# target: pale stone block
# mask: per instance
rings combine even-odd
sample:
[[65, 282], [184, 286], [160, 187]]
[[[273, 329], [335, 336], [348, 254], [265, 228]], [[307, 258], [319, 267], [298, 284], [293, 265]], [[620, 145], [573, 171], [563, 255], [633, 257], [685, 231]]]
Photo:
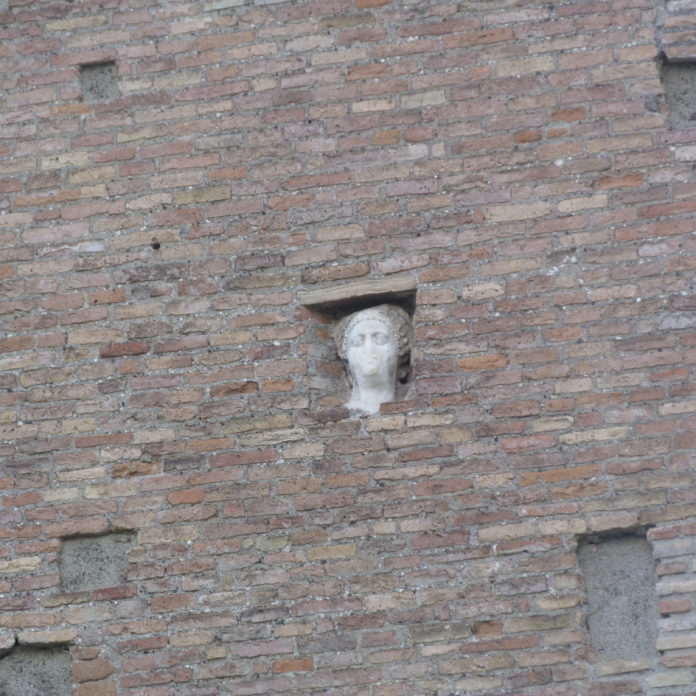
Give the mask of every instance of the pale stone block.
[[629, 529], [637, 524], [638, 520], [638, 515], [634, 512], [609, 512], [591, 516], [589, 522], [589, 529], [594, 532], [600, 532], [613, 529]]
[[592, 380], [589, 378], [578, 378], [576, 379], [570, 379], [556, 382], [554, 386], [554, 392], [557, 394], [561, 394], [583, 392], [592, 390]]
[[560, 434], [559, 441], [564, 444], [576, 444], [585, 442], [614, 440], [626, 437], [628, 434], [628, 427], [614, 427], [585, 431], [581, 431], [570, 433]]
[[541, 57], [519, 58], [508, 60], [498, 61], [495, 65], [495, 69], [498, 76], [503, 77], [507, 77], [539, 72], [546, 72], [554, 70], [554, 59], [550, 56], [539, 56]]
[[646, 679], [649, 685], [653, 688], [658, 688], [693, 685], [693, 676], [691, 670], [673, 670], [647, 675]]
[[0, 562], [0, 574], [6, 574], [8, 575], [33, 571], [37, 570], [41, 567], [42, 561], [41, 557], [37, 556], [31, 556], [29, 557], [21, 557], [7, 561]]
[[551, 211], [552, 207], [549, 203], [543, 202], [536, 203], [516, 204], [506, 204], [489, 208], [485, 215], [486, 219], [495, 223], [516, 221], [536, 218], [546, 215]]
[[42, 646], [48, 646], [62, 644], [67, 644], [75, 641], [80, 633], [75, 629], [55, 629], [57, 630], [20, 631], [17, 637], [17, 641], [21, 644], [25, 645]]
[[441, 471], [440, 465], [430, 465], [418, 465], [407, 467], [403, 467], [396, 469], [391, 468], [378, 471], [374, 473], [375, 480], [396, 480], [405, 479], [412, 480], [417, 478], [435, 475]]
[[411, 607], [415, 605], [415, 593], [410, 590], [405, 590], [401, 592], [384, 593], [369, 595], [364, 598], [364, 604], [367, 610], [372, 612]]
[[601, 662], [597, 665], [596, 670], [598, 676], [607, 676], [617, 674], [639, 671], [647, 670], [652, 668], [652, 660], [645, 659], [643, 660], [621, 660]]
[[357, 552], [357, 548], [355, 544], [335, 544], [337, 545], [332, 545], [313, 548], [307, 551], [307, 558], [310, 560], [326, 560], [338, 558], [349, 558], [355, 556]]
[[401, 106], [406, 109], [419, 108], [446, 103], [447, 99], [444, 89], [439, 89], [426, 92], [406, 95], [401, 96]]
[[496, 689], [502, 685], [502, 678], [498, 677], [469, 677], [464, 679], [457, 681], [455, 685], [456, 688], [466, 693], [477, 691], [483, 691]]
[[416, 279], [409, 276], [396, 276], [391, 278], [382, 278], [375, 280], [359, 280], [328, 288], [322, 288], [318, 290], [300, 290], [297, 294], [297, 298], [300, 304], [306, 307], [318, 308], [334, 305], [346, 304], [359, 298], [367, 304], [376, 304], [380, 302], [415, 293], [418, 284]]
[[91, 164], [90, 153], [78, 151], [42, 157], [41, 160], [41, 169], [48, 171], [58, 169], [64, 169], [70, 167], [84, 167]]
[[472, 301], [484, 300], [502, 296], [504, 293], [504, 289], [502, 285], [498, 283], [480, 283], [473, 285], [464, 287], [461, 292], [462, 299]]
[[536, 536], [537, 531], [535, 522], [524, 522], [522, 523], [503, 525], [496, 525], [480, 529], [478, 533], [479, 541], [484, 543], [507, 540], [519, 538]]
[[298, 441], [306, 439], [307, 431], [303, 428], [295, 428], [293, 429], [285, 429], [270, 431], [260, 434], [248, 434], [239, 436], [239, 443], [244, 446], [260, 446], [280, 444], [284, 442]]
[[384, 111], [390, 110], [395, 108], [396, 104], [394, 99], [373, 99], [371, 100], [366, 100], [358, 102], [353, 102], [351, 106], [353, 113], [364, 113]]
[[677, 402], [669, 402], [660, 406], [659, 410], [661, 415], [673, 415], [685, 413], [690, 413], [696, 411], [696, 400], [687, 400], [689, 401]]
[[148, 431], [138, 431], [133, 434], [133, 442], [136, 444], [150, 444], [159, 442], [172, 441], [176, 439], [176, 434], [174, 430], [169, 428], [163, 428], [163, 429]]
[[315, 66], [330, 65], [348, 62], [353, 62], [368, 59], [368, 53], [366, 48], [358, 47], [322, 53], [316, 53], [312, 55], [311, 64]]
[[373, 432], [395, 430], [399, 430], [403, 428], [405, 424], [405, 415], [393, 415], [395, 416], [377, 417], [366, 422], [365, 427], [368, 432]]
[[32, 213], [4, 213], [0, 215], [0, 227], [16, 227], [30, 224], [32, 219]]
[[196, 525], [181, 525], [180, 526], [165, 528], [153, 528], [143, 529], [138, 532], [138, 544], [162, 544], [193, 540], [197, 539], [200, 535], [200, 531]]
[[207, 12], [216, 11], [241, 6], [246, 4], [247, 0], [214, 0], [205, 3], [204, 7], [204, 11]]
[[66, 622], [72, 625], [80, 625], [86, 623], [107, 622], [113, 618], [112, 610], [108, 607], [102, 606], [81, 606], [83, 607], [73, 608], [65, 610], [64, 615]]
[[277, 537], [261, 537], [255, 540], [254, 545], [257, 550], [269, 552], [278, 551], [287, 546], [289, 540], [289, 536], [281, 536]]
[[[696, 592], [696, 580], [680, 580], [682, 581], [662, 582], [658, 585], [659, 593], [663, 595], [672, 594], [684, 594]], [[696, 641], [696, 636], [694, 638]]]
[[565, 519], [560, 519], [551, 520], [539, 520], [539, 530], [541, 535], [574, 534], [581, 534], [587, 531], [587, 524], [585, 520], [579, 518]]
[[289, 445], [283, 449], [283, 457], [286, 459], [303, 459], [319, 457], [323, 456], [326, 447], [320, 443], [305, 442], [305, 443], [294, 445]]
[[565, 200], [558, 203], [558, 211], [564, 213], [570, 213], [586, 209], [594, 209], [607, 207], [608, 202], [608, 198], [606, 194], [597, 194], [599, 195], [574, 198]]
[[[696, 647], [696, 634], [692, 632], [687, 633], [676, 633], [659, 635], [656, 648], [660, 651], [677, 650]], [[696, 583], [690, 583], [694, 586], [688, 591], [692, 592], [696, 591]], [[658, 593], [661, 588], [658, 587]], [[671, 594], [671, 592], [667, 592], [666, 594]]]
[[566, 429], [572, 427], [574, 423], [574, 418], [569, 416], [561, 416], [563, 417], [547, 418], [536, 420], [532, 422], [532, 432], [546, 432]]
[[563, 615], [557, 616], [533, 616], [512, 618], [504, 620], [504, 633], [510, 633], [547, 631], [564, 628], [567, 628], [571, 620], [570, 616]]

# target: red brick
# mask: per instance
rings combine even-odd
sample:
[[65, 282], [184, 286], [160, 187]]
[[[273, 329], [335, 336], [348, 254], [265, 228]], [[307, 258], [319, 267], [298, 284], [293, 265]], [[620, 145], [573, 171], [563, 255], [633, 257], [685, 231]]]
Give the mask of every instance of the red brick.
[[457, 362], [457, 367], [464, 371], [476, 371], [502, 368], [506, 366], [508, 361], [506, 356], [502, 354], [491, 354], [464, 358], [460, 358]]
[[284, 673], [306, 671], [312, 671], [314, 668], [313, 658], [310, 657], [306, 658], [300, 658], [285, 660], [278, 660], [273, 663], [272, 669], [274, 673]]
[[34, 345], [34, 340], [33, 336], [15, 336], [10, 338], [0, 339], [0, 352], [12, 352], [32, 349]]
[[469, 542], [469, 534], [466, 532], [452, 532], [450, 533], [437, 533], [416, 535], [413, 539], [412, 544], [414, 549], [421, 549], [467, 545]]
[[103, 346], [100, 350], [100, 356], [104, 358], [111, 357], [119, 357], [131, 355], [139, 355], [149, 352], [150, 348], [150, 344], [146, 342], [131, 341], [129, 342], [113, 344], [107, 346]]
[[555, 437], [551, 435], [535, 435], [531, 436], [512, 438], [505, 438], [501, 440], [501, 446], [503, 450], [509, 453], [520, 453], [524, 452], [550, 448], [555, 444]]
[[96, 659], [92, 660], [73, 663], [72, 672], [74, 681], [79, 683], [102, 680], [114, 673], [114, 667], [107, 659]]

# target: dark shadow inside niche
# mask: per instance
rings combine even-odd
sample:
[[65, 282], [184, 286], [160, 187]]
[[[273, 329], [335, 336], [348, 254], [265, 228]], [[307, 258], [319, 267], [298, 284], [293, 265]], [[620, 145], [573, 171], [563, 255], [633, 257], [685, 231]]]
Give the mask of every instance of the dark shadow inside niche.
[[668, 124], [673, 128], [679, 129], [696, 128], [696, 61], [670, 61], [663, 55], [660, 66], [660, 76], [665, 92], [665, 96], [668, 109]]
[[0, 659], [0, 696], [69, 696], [72, 692], [72, 682], [71, 655], [67, 646], [44, 648], [28, 646], [17, 646]]
[[80, 66], [80, 78], [81, 92], [83, 100], [87, 102], [100, 102], [107, 101], [118, 98], [120, 94], [118, 82], [118, 70], [115, 62], [111, 61], [92, 64], [85, 64]]
[[586, 590], [586, 619], [593, 647], [601, 661], [653, 659], [656, 655], [657, 621], [658, 615], [655, 576], [655, 562], [645, 529], [613, 530], [605, 533], [585, 536], [578, 539], [577, 555]]
[[60, 588], [65, 592], [94, 590], [118, 586], [126, 583], [128, 571], [128, 555], [133, 545], [134, 537], [132, 533], [125, 532], [101, 535], [69, 538], [62, 541], [59, 558]]

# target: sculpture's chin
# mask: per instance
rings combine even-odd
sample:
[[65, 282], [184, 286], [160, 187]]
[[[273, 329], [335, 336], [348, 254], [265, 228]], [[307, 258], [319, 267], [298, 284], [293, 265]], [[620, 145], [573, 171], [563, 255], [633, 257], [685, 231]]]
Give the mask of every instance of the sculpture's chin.
[[360, 412], [366, 415], [374, 415], [379, 413], [381, 402], [373, 402], [357, 401], [352, 399], [345, 404], [346, 408]]

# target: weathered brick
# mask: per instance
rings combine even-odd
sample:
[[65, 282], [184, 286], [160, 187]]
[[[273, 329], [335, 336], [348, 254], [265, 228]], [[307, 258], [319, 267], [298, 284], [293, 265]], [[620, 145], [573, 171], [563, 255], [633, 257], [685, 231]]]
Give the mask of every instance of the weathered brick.
[[72, 670], [74, 681], [80, 683], [102, 680], [114, 673], [114, 667], [107, 659], [95, 659], [78, 662], [74, 662]]
[[457, 362], [457, 367], [464, 371], [476, 371], [502, 368], [506, 366], [508, 361], [506, 356], [502, 354], [491, 354], [489, 355], [475, 356], [467, 358], [460, 358]]

